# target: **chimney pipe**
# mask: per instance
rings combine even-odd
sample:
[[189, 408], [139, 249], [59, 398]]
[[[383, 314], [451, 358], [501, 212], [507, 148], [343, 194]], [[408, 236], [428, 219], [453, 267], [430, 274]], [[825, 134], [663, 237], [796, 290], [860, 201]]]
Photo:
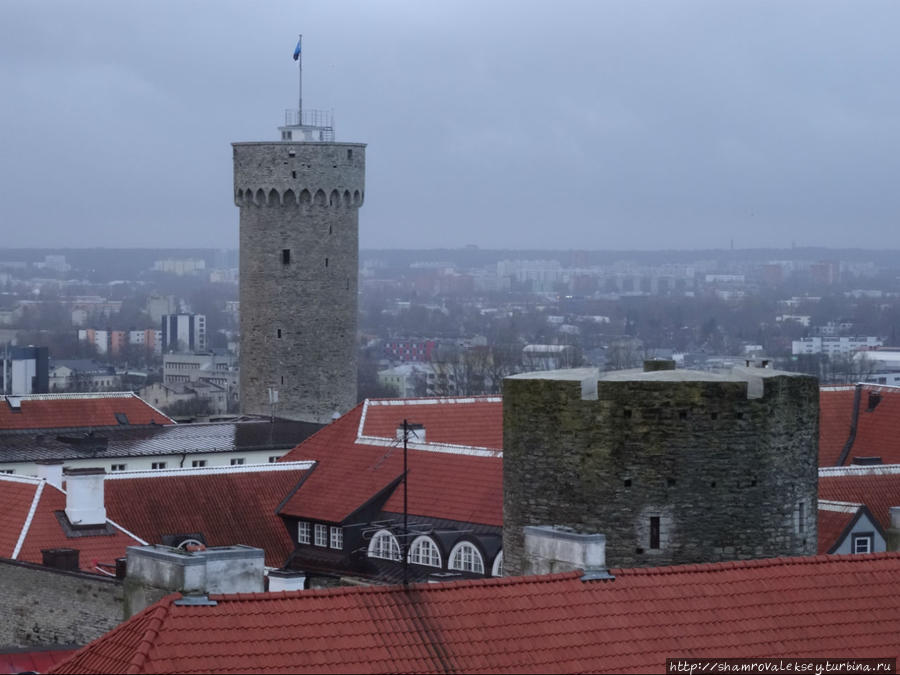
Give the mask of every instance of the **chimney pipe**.
[[107, 520], [104, 499], [104, 489], [105, 469], [99, 468], [67, 469], [62, 470], [66, 481], [66, 515], [72, 525], [78, 527], [105, 525]]

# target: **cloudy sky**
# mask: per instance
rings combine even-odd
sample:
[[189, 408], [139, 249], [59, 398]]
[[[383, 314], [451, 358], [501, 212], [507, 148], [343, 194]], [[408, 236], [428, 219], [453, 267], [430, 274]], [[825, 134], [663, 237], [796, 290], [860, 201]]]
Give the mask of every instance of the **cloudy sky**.
[[304, 107], [334, 109], [338, 140], [367, 143], [367, 201], [360, 214], [361, 247], [430, 247], [640, 249], [714, 247], [801, 246], [900, 248], [900, 38], [900, 4], [893, 2], [581, 2], [368, 0], [363, 2], [50, 2], [1, 0], [0, 13], [0, 246], [143, 246], [236, 247], [238, 214], [232, 200], [231, 141], [276, 140], [284, 109], [296, 105], [297, 67], [291, 57], [298, 33], [304, 33]]

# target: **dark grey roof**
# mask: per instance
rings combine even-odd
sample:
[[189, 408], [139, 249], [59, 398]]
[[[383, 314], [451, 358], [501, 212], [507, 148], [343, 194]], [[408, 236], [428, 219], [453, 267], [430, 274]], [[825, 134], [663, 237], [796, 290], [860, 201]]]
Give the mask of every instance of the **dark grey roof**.
[[84, 428], [40, 434], [28, 433], [0, 433], [0, 462], [24, 462], [91, 458], [106, 459], [169, 454], [291, 449], [321, 428], [319, 424], [278, 420], [275, 424], [265, 421], [251, 421], [135, 427], [107, 427], [90, 430]]

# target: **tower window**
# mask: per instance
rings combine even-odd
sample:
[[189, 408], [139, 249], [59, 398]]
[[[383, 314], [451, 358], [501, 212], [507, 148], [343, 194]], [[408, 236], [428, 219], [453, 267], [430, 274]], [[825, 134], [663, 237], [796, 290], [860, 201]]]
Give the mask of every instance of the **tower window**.
[[352, 159], [352, 153], [353, 153], [352, 149], [348, 149], [347, 152], [347, 159], [350, 160]]
[[277, 338], [282, 338], [282, 329], [278, 328], [277, 331]]
[[292, 178], [295, 179], [296, 179], [296, 170], [292, 170]]
[[652, 516], [650, 519], [650, 536], [649, 549], [660, 549], [660, 516]]
[[325, 267], [327, 268], [329, 264], [329, 260], [326, 256], [325, 261]]
[[286, 265], [290, 264], [291, 254], [290, 249], [282, 249], [282, 264]]

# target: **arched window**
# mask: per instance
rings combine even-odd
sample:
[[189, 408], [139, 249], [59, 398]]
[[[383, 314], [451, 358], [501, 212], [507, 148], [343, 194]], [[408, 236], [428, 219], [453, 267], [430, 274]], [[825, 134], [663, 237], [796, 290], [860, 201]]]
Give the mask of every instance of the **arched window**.
[[497, 577], [503, 576], [503, 554], [502, 550], [497, 553], [492, 568], [492, 576]]
[[484, 566], [483, 559], [479, 551], [473, 544], [464, 541], [457, 544], [452, 550], [450, 554], [450, 558], [449, 569], [476, 573], [480, 574], [484, 574]]
[[378, 558], [396, 561], [401, 561], [401, 556], [400, 547], [398, 541], [390, 531], [386, 530], [379, 530], [371, 539], [368, 549], [368, 556], [374, 558]]
[[409, 563], [429, 566], [441, 568], [441, 558], [439, 550], [434, 541], [428, 536], [423, 535], [416, 538], [411, 545], [409, 552]]

